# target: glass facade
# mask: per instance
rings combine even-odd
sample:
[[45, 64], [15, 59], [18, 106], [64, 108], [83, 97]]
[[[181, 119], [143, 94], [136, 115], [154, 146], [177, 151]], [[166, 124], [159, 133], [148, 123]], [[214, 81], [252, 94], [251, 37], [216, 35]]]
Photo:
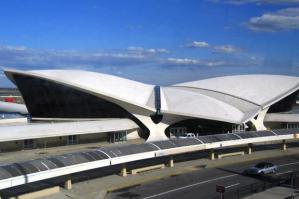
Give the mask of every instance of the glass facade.
[[[184, 133], [194, 133], [194, 134], [199, 136], [203, 135], [216, 134], [231, 132], [232, 130], [232, 124], [230, 123], [223, 122], [211, 120], [201, 119], [187, 119], [189, 120], [184, 120], [177, 123], [173, 124], [166, 129], [165, 131], [167, 136], [169, 137], [170, 133], [174, 134], [174, 129], [184, 127]], [[180, 134], [179, 132], [176, 133]]]
[[120, 131], [118, 132], [110, 132], [109, 135], [109, 142], [111, 143], [122, 142], [126, 142], [127, 140], [127, 131]]
[[149, 130], [136, 118], [130, 113], [118, 105], [88, 93], [83, 92], [62, 84], [40, 78], [27, 76], [18, 74], [14, 74], [15, 82], [23, 97], [31, 118], [69, 118], [73, 119], [80, 118], [127, 118], [132, 120], [143, 130], [139, 132], [140, 137], [147, 138], [149, 135]]
[[80, 141], [79, 140], [77, 135], [71, 135], [67, 137], [67, 144], [70, 145], [76, 144]]
[[284, 112], [292, 110], [293, 106], [296, 104], [296, 100], [298, 95], [298, 91], [295, 92], [279, 101], [271, 106], [269, 110], [268, 109], [268, 113], [271, 113]]
[[84, 92], [79, 91], [70, 87], [50, 81], [44, 79], [27, 76], [18, 75], [14, 75], [16, 83], [22, 94], [27, 107], [31, 117], [40, 118], [131, 118], [133, 117], [129, 112], [117, 105], [100, 98]]
[[187, 133], [187, 128], [185, 127], [171, 127], [169, 130], [171, 135], [170, 136], [172, 135], [176, 137], [185, 136], [183, 135]]

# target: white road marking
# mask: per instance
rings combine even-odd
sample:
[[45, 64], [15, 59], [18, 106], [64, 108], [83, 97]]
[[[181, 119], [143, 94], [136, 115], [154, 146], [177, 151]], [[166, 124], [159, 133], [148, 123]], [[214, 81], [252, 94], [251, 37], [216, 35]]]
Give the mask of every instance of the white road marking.
[[[237, 174], [232, 174], [234, 175], [223, 176], [221, 177], [208, 180], [196, 183], [181, 187], [164, 192], [150, 196], [149, 196], [142, 199], [148, 199], [153, 198], [164, 195], [170, 193], [174, 192], [191, 187], [207, 183], [214, 181], [215, 181], [227, 178], [233, 177], [239, 175]], [[292, 165], [299, 164], [299, 160], [298, 162], [287, 163], [285, 164], [277, 165], [277, 167], [282, 167]], [[286, 172], [276, 173], [276, 175], [279, 175], [291, 172], [292, 171], [288, 171]], [[230, 185], [225, 188], [233, 187]], [[239, 184], [239, 183], [235, 184], [233, 185], [236, 186]]]
[[280, 175], [293, 172], [292, 170], [288, 170], [288, 171], [276, 173], [275, 175]]
[[241, 183], [237, 183], [235, 184], [229, 185], [224, 188], [230, 188], [236, 186], [237, 186]]
[[215, 181], [228, 178], [236, 176], [238, 176], [238, 174], [232, 174], [234, 175], [229, 175], [216, 178], [204, 181], [199, 182], [185, 186], [174, 189], [164, 192], [150, 196], [143, 198], [144, 199], [148, 199], [153, 198], [164, 195], [169, 193], [178, 191], [184, 189], [191, 187], [196, 186], [207, 183], [214, 181]]
[[284, 164], [278, 165], [278, 167], [289, 166], [290, 165], [299, 164], [299, 161], [297, 162], [288, 163]]

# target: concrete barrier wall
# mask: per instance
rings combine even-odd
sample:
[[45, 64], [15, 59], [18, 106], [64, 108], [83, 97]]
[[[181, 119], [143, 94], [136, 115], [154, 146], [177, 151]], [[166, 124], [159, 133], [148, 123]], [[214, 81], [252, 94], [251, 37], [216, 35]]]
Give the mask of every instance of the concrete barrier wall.
[[96, 161], [73, 165], [49, 170], [16, 177], [0, 180], [0, 190], [24, 184], [38, 181], [66, 175], [88, 170], [110, 166], [130, 162], [158, 157], [180, 154], [205, 150], [208, 149], [220, 149], [223, 147], [239, 146], [241, 145], [257, 143], [262, 143], [275, 141], [292, 140], [298, 140], [298, 134], [290, 134], [288, 135], [280, 135], [264, 137], [252, 138], [236, 140], [218, 142], [214, 143], [201, 144], [189, 146], [179, 147], [148, 152], [118, 157], [110, 158], [103, 160]]

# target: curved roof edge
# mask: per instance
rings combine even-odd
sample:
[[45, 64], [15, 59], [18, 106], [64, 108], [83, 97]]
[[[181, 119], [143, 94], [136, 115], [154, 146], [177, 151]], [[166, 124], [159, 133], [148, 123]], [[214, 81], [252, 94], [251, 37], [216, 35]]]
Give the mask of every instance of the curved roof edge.
[[[239, 75], [235, 76], [230, 76], [220, 77], [178, 84], [164, 88], [175, 88], [179, 91], [182, 88], [191, 88], [197, 90], [202, 90], [211, 91], [235, 98], [241, 101], [247, 102], [254, 105], [258, 108], [246, 111], [243, 111], [238, 107], [212, 96], [197, 92], [198, 94], [205, 96], [211, 105], [218, 105], [226, 111], [229, 110], [240, 115], [235, 117], [230, 116], [234, 113], [225, 116], [213, 116], [213, 114], [204, 114], [204, 112], [197, 112], [191, 108], [189, 112], [180, 110], [176, 105], [178, 98], [173, 103], [173, 108], [171, 108], [170, 100], [166, 100], [168, 92], [162, 87], [161, 91], [162, 111], [168, 114], [174, 114], [188, 117], [208, 119], [238, 124], [247, 122], [258, 114], [259, 111], [270, 106], [299, 89], [299, 77], [275, 75]], [[149, 100], [153, 98], [151, 102], [154, 103], [153, 92], [154, 86], [111, 75], [93, 72], [76, 70], [42, 70], [24, 71], [9, 69], [4, 69], [5, 74], [10, 80], [16, 84], [13, 74], [17, 74], [44, 79], [68, 86], [69, 87], [121, 104], [126, 104], [130, 105], [151, 111], [156, 111], [154, 106], [150, 105]], [[192, 98], [191, 92], [184, 91], [186, 99]], [[172, 93], [170, 96], [176, 98], [178, 93]]]
[[[58, 78], [42, 73], [38, 73], [43, 70], [24, 71], [11, 69], [4, 69], [4, 72], [9, 79], [16, 85], [16, 83], [14, 79], [13, 74], [18, 74], [28, 76], [35, 77], [52, 81], [61, 84], [68, 86], [77, 90], [80, 90], [87, 93], [94, 95], [101, 95], [107, 98], [108, 98], [119, 101], [125, 102], [125, 103], [140, 107], [151, 111], [155, 111], [154, 107], [150, 107], [135, 101], [131, 101], [115, 94], [113, 94], [101, 91], [85, 85], [80, 84], [80, 82], [75, 82], [67, 81], [67, 79]], [[83, 72], [88, 73], [101, 74], [108, 77], [114, 79], [110, 81], [119, 80], [120, 80], [124, 82], [129, 82], [131, 85], [134, 84], [142, 85], [140, 89], [142, 89], [143, 84], [146, 88], [143, 93], [147, 91], [146, 90], [150, 91], [148, 98], [146, 94], [145, 98], [144, 96], [146, 103], [152, 91], [152, 85], [148, 85], [138, 82], [136, 82], [132, 80], [127, 80], [127, 79], [105, 74], [93, 72], [76, 70], [76, 72]], [[54, 71], [69, 71], [67, 70], [53, 70]], [[52, 70], [48, 70], [48, 71], [52, 71]], [[125, 85], [120, 85], [123, 86]]]
[[184, 87], [189, 88], [206, 90], [216, 92], [234, 97], [254, 104], [259, 106], [263, 109], [268, 107], [272, 105], [280, 100], [293, 93], [299, 89], [299, 77], [294, 76], [278, 75], [255, 74], [251, 75], [241, 75], [218, 77], [212, 78], [195, 81], [188, 82], [172, 85], [174, 87]]

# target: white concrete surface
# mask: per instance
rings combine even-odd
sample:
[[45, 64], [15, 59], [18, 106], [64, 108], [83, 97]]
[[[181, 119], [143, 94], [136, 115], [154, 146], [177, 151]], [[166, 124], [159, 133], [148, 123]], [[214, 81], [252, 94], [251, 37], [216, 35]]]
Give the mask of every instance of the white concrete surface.
[[6, 102], [0, 101], [0, 112], [8, 112], [24, 114], [28, 114], [28, 111], [25, 105], [21, 104]]
[[222, 93], [234, 96], [251, 102], [257, 104], [261, 106], [267, 106], [289, 94], [293, 92], [298, 89], [299, 85], [299, 78], [297, 77], [286, 76], [278, 75], [239, 75], [235, 76], [229, 76], [213, 78], [208, 79], [178, 84], [174, 86], [190, 87], [216, 91]]
[[138, 128], [137, 124], [131, 120], [127, 119], [101, 119], [103, 120], [91, 121], [65, 122], [52, 123], [46, 122], [48, 123], [32, 123], [17, 125], [4, 125], [0, 126], [0, 142], [12, 141], [19, 140], [29, 139], [44, 138], [64, 136], [73, 135], [87, 134], [98, 133], [103, 133], [116, 131], [120, 131], [134, 129]]

